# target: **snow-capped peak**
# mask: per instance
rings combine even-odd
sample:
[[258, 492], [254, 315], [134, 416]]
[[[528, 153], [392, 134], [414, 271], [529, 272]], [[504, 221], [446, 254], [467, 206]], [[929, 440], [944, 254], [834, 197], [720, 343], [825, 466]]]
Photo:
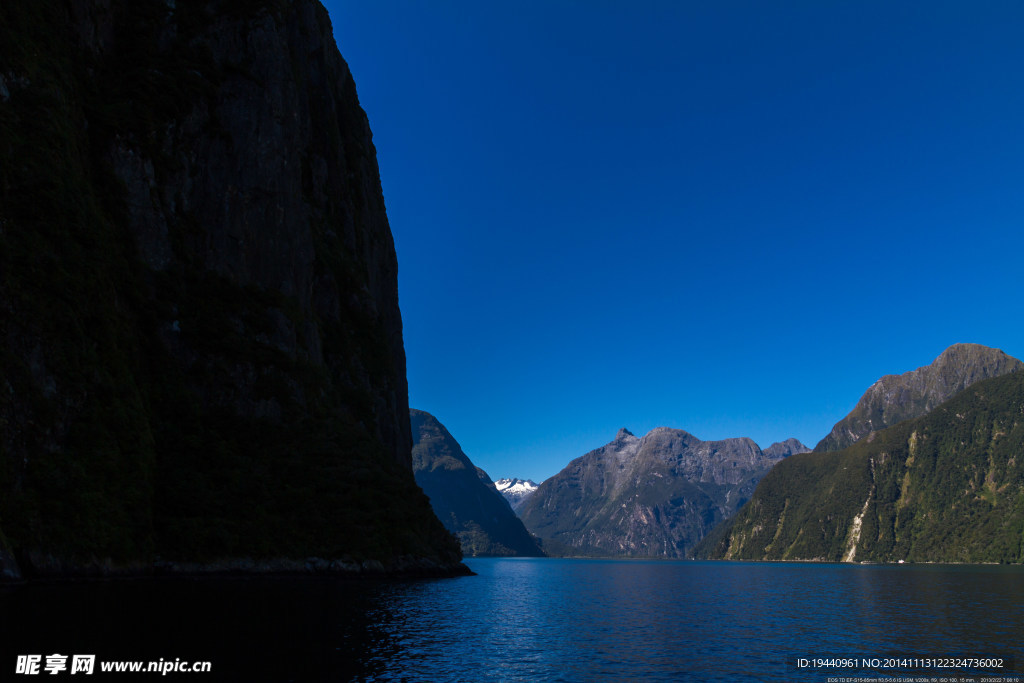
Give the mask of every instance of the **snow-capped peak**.
[[516, 478], [504, 478], [493, 482], [496, 488], [515, 510], [531, 495], [536, 491], [539, 485], [531, 480], [524, 480]]
[[504, 478], [493, 482], [498, 491], [505, 493], [522, 495], [532, 493], [538, 488], [538, 484], [530, 480], [524, 480], [516, 478]]

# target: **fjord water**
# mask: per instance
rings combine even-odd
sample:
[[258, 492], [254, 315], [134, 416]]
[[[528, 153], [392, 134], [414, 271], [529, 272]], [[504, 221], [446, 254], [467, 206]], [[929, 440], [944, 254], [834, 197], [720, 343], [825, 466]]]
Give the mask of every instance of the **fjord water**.
[[437, 580], [371, 581], [316, 578], [182, 579], [34, 584], [0, 589], [0, 634], [5, 674], [13, 673], [16, 654], [96, 654], [98, 659], [211, 660], [212, 673], [183, 676], [193, 680], [334, 680], [486, 681], [553, 680], [826, 681], [827, 673], [795, 669], [796, 657], [998, 655], [1024, 663], [1024, 568], [996, 566], [903, 566], [554, 559], [469, 559], [476, 576]]

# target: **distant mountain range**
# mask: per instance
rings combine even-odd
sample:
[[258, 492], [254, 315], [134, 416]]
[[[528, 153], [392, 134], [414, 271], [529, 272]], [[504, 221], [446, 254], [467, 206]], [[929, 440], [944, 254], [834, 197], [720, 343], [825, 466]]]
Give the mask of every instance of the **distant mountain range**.
[[537, 489], [539, 485], [535, 482], [529, 479], [525, 480], [516, 478], [502, 478], [494, 482], [495, 487], [506, 501], [507, 501], [514, 511], [517, 511], [521, 506]]
[[543, 552], [496, 488], [486, 472], [474, 465], [445, 427], [433, 415], [413, 408], [410, 412], [413, 438], [412, 460], [416, 481], [427, 495], [434, 512], [448, 530], [457, 536], [461, 544], [463, 554], [473, 556], [541, 556]]
[[[696, 551], [697, 556], [733, 559], [761, 559], [850, 561], [1022, 562], [1024, 551], [1024, 372], [1016, 372], [1023, 364], [1000, 351], [972, 344], [950, 346], [932, 365], [902, 375], [884, 377], [872, 386], [854, 409], [812, 453], [794, 456], [780, 463], [762, 481], [748, 505], [731, 521], [714, 531]], [[828, 448], [854, 438], [854, 444], [830, 453]], [[909, 417], [886, 429], [885, 423]]]
[[706, 442], [683, 430], [660, 427], [639, 438], [624, 428], [609, 443], [570, 462], [562, 471], [540, 484], [512, 477], [495, 482], [472, 464], [441, 424], [424, 412], [413, 411], [415, 477], [427, 493], [438, 517], [459, 537], [466, 555], [546, 554], [567, 556], [700, 557], [747, 559], [974, 561], [1021, 561], [1021, 539], [1024, 535], [1024, 485], [1020, 477], [1024, 448], [1023, 363], [998, 350], [974, 344], [957, 344], [944, 351], [932, 364], [901, 375], [888, 375], [875, 382], [852, 410], [813, 451], [794, 438], [761, 449], [749, 437]]
[[732, 515], [751, 495], [758, 480], [782, 457], [808, 449], [795, 440], [772, 446], [770, 456], [747, 437], [706, 442], [680, 429], [656, 428], [641, 438], [622, 428], [612, 442], [572, 461], [566, 468], [540, 485], [518, 510], [527, 528], [542, 539], [545, 550], [552, 555], [682, 557], [718, 523]]

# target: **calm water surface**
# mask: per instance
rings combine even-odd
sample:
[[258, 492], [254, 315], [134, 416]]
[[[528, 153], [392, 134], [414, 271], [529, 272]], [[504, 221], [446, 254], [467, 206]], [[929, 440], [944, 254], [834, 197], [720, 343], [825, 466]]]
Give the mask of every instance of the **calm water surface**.
[[[477, 576], [443, 580], [363, 581], [311, 578], [106, 581], [38, 584], [0, 589], [0, 681], [14, 673], [16, 654], [97, 654], [97, 660], [209, 660], [214, 671], [178, 677], [198, 681], [230, 680], [589, 681], [600, 680], [691, 681], [826, 681], [827, 673], [796, 670], [796, 657], [999, 655], [1024, 665], [1024, 567], [881, 566], [534, 559], [468, 559]], [[844, 675], [880, 675], [864, 669]], [[45, 678], [78, 680], [66, 675]]]

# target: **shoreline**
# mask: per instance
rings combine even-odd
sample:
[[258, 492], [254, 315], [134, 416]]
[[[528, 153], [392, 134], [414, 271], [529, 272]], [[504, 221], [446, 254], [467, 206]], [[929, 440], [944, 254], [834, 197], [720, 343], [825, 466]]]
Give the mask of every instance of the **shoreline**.
[[454, 578], [477, 575], [465, 563], [443, 564], [429, 558], [401, 557], [386, 564], [378, 560], [329, 560], [314, 557], [301, 560], [279, 558], [264, 560], [237, 558], [205, 563], [189, 562], [156, 561], [150, 564], [129, 566], [94, 565], [74, 568], [54, 567], [22, 573], [5, 572], [0, 579], [0, 587], [47, 583], [164, 579], [245, 578], [300, 578], [382, 579]]

